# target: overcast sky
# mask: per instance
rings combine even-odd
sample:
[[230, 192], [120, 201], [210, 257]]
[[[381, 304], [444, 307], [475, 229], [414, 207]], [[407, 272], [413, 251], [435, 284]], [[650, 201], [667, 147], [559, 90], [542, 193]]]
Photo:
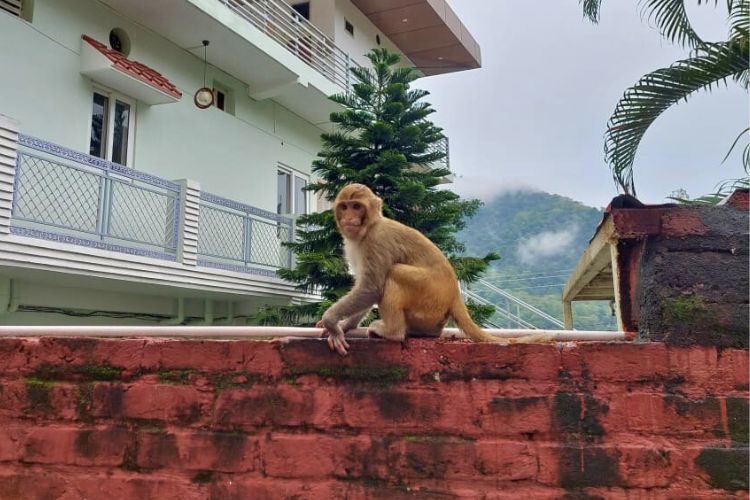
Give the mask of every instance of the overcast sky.
[[[507, 189], [534, 188], [567, 196], [593, 206], [605, 206], [617, 192], [603, 157], [603, 135], [607, 121], [623, 91], [643, 75], [687, 56], [689, 51], [664, 41], [654, 27], [641, 20], [637, 0], [605, 0], [598, 26], [583, 19], [578, 0], [548, 0], [543, 2], [523, 0], [449, 0], [450, 4], [481, 45], [483, 68], [421, 79], [414, 85], [432, 92], [428, 99], [437, 110], [432, 119], [444, 129], [450, 140], [452, 169], [459, 178], [453, 186], [460, 194], [486, 199]], [[748, 124], [748, 94], [730, 79], [729, 85], [707, 93], [700, 93], [668, 110], [649, 128], [636, 156], [635, 179], [639, 199], [652, 203], [662, 202], [674, 189], [683, 188], [693, 197], [708, 193], [720, 180], [743, 175], [739, 157], [741, 146], [723, 166], [721, 161], [735, 138]], [[719, 1], [719, 8], [705, 5], [688, 10], [699, 34], [706, 40], [726, 40], [725, 3]]]

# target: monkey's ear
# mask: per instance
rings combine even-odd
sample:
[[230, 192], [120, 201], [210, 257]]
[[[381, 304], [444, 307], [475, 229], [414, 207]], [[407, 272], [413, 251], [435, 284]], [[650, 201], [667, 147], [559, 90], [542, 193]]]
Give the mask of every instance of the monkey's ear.
[[374, 195], [372, 205], [372, 209], [374, 210], [376, 215], [380, 216], [384, 215], [382, 213], [383, 200], [379, 197], [375, 196]]

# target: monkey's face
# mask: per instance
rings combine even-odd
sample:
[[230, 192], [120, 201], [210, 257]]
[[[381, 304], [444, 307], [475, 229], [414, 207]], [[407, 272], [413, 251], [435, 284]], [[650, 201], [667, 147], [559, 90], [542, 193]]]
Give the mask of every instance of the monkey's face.
[[366, 205], [358, 201], [354, 200], [352, 201], [339, 201], [336, 206], [335, 217], [340, 230], [343, 236], [348, 239], [357, 240], [361, 239], [366, 231], [367, 209]]

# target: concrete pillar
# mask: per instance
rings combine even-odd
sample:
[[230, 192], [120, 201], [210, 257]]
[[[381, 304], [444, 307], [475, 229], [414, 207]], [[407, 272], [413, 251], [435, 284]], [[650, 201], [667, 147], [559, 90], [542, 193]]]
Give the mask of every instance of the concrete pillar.
[[177, 246], [177, 261], [190, 266], [197, 266], [198, 239], [200, 208], [200, 184], [196, 181], [189, 179], [181, 179], [176, 181], [181, 185], [180, 202], [182, 209], [180, 213], [179, 238]]
[[0, 115], [0, 234], [9, 234], [10, 230], [10, 221], [11, 217], [16, 169], [18, 154], [18, 140], [19, 126], [18, 122], [4, 115]]

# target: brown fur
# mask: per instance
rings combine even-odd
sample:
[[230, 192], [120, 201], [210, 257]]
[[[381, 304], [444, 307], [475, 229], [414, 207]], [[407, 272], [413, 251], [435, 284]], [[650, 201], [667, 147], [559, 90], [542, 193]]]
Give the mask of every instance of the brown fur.
[[489, 342], [522, 342], [539, 340], [538, 336], [503, 341], [486, 333], [473, 322], [462, 299], [454, 270], [448, 260], [430, 240], [417, 231], [382, 215], [382, 200], [373, 194], [369, 188], [360, 184], [352, 184], [343, 188], [338, 194], [333, 207], [338, 228], [344, 238], [347, 258], [355, 273], [355, 285], [349, 293], [328, 309], [317, 326], [325, 328], [328, 332], [329, 345], [343, 355], [349, 346], [344, 337], [346, 331], [355, 327], [376, 302], [382, 319], [370, 325], [370, 331], [381, 337], [403, 341], [408, 332], [422, 335], [439, 336], [448, 319], [452, 318], [460, 329], [474, 341]]

